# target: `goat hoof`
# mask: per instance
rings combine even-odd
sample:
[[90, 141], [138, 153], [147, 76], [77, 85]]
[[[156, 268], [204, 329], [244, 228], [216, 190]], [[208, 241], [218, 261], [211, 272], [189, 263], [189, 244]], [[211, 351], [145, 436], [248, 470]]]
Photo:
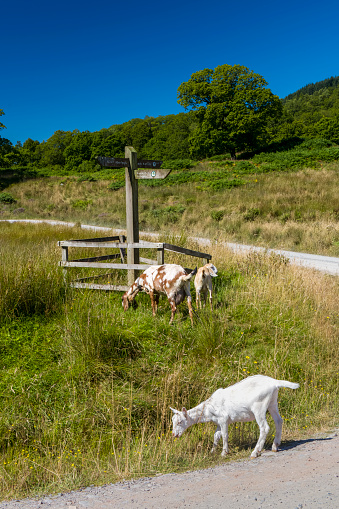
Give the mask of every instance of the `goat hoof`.
[[228, 454], [227, 453], [226, 451], [222, 451], [221, 456], [224, 457]]
[[250, 459], [254, 459], [260, 456], [261, 454], [261, 452], [252, 452], [251, 456], [250, 454]]
[[279, 450], [278, 446], [274, 444], [272, 446], [272, 451], [274, 452], [278, 452]]

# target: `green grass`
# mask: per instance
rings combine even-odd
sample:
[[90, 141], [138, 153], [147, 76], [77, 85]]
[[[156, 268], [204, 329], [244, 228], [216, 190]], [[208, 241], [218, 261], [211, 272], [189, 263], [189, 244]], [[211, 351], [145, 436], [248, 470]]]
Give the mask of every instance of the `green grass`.
[[[294, 440], [318, 431], [331, 429], [338, 424], [338, 282], [336, 278], [292, 266], [282, 257], [253, 254], [238, 256], [218, 247], [210, 251], [220, 274], [215, 280], [215, 304], [213, 314], [207, 309], [195, 313], [193, 329], [190, 323], [186, 305], [181, 305], [173, 325], [169, 327], [170, 309], [165, 299], [161, 299], [158, 315], [153, 319], [148, 295], [137, 296], [139, 307], [123, 312], [120, 294], [72, 290], [66, 286], [57, 262], [62, 257], [56, 241], [89, 236], [81, 229], [0, 223], [0, 346], [2, 369], [0, 388], [0, 441], [1, 491], [3, 499], [59, 491], [135, 477], [216, 465], [228, 460], [248, 457], [258, 436], [257, 425], [252, 422], [230, 426], [230, 456], [226, 459], [209, 454], [213, 435], [213, 425], [198, 425], [189, 429], [179, 441], [171, 439], [171, 413], [168, 406], [190, 408], [208, 397], [215, 389], [232, 384], [246, 376], [258, 373], [301, 383], [298, 391], [280, 390], [280, 412], [284, 416], [283, 440]], [[165, 261], [178, 262], [189, 266], [194, 262], [173, 254]], [[177, 242], [196, 249], [183, 234]], [[266, 445], [272, 443], [272, 431]]]

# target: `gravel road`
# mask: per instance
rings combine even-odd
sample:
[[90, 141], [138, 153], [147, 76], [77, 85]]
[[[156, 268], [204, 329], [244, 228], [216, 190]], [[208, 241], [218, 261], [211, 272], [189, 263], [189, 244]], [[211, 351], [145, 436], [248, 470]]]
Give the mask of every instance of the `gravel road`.
[[226, 463], [219, 467], [181, 474], [169, 474], [97, 487], [91, 486], [81, 490], [40, 499], [30, 499], [0, 503], [0, 509], [36, 509], [42, 507], [50, 509], [118, 509], [122, 508], [141, 509], [177, 509], [181, 508], [204, 509], [266, 509], [279, 507], [283, 509], [339, 509], [339, 430], [329, 435], [317, 437], [289, 444], [278, 453], [266, 451], [257, 459]]

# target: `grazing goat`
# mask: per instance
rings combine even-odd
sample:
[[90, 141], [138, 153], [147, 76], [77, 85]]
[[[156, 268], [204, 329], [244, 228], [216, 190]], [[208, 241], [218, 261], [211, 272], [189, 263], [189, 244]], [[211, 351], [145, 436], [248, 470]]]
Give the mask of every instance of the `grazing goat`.
[[196, 304], [197, 308], [202, 307], [201, 300], [201, 293], [203, 296], [205, 306], [208, 291], [209, 292], [210, 306], [212, 311], [212, 277], [217, 277], [217, 268], [211, 263], [209, 263], [198, 269], [197, 274], [194, 281], [194, 285], [196, 290]]
[[260, 454], [270, 427], [266, 420], [266, 412], [269, 411], [274, 421], [276, 429], [272, 450], [276, 453], [281, 442], [282, 428], [282, 419], [279, 414], [277, 399], [279, 387], [286, 387], [297, 390], [299, 384], [281, 380], [276, 380], [267, 376], [256, 375], [247, 378], [235, 384], [224, 389], [218, 389], [203, 403], [188, 411], [184, 408], [180, 411], [170, 408], [174, 413], [172, 418], [173, 424], [173, 437], [180, 437], [187, 428], [195, 423], [212, 421], [216, 423], [217, 427], [214, 437], [213, 447], [211, 453], [215, 451], [218, 441], [222, 436], [223, 442], [222, 457], [228, 453], [228, 424], [235, 422], [246, 422], [256, 420], [259, 426], [260, 432], [259, 439], [250, 457], [255, 458]]
[[196, 273], [197, 269], [188, 274], [180, 265], [170, 264], [152, 266], [147, 269], [138, 277], [130, 288], [122, 297], [122, 304], [125, 311], [127, 310], [130, 304], [139, 292], [143, 291], [149, 294], [152, 306], [153, 316], [156, 314], [160, 294], [165, 294], [169, 301], [171, 308], [171, 315], [170, 324], [172, 324], [177, 307], [187, 296], [187, 303], [192, 326], [193, 324], [193, 312], [191, 303], [190, 284], [190, 280]]

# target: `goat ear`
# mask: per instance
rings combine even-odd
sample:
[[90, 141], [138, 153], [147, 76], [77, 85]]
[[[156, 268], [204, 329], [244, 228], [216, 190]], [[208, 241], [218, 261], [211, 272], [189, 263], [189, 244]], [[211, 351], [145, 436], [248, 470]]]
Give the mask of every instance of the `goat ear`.
[[169, 408], [171, 409], [173, 413], [178, 413], [178, 410], [174, 409], [171, 407]]
[[182, 413], [183, 413], [186, 419], [188, 416], [187, 410], [184, 406], [182, 409]]
[[218, 273], [217, 275], [217, 270], [215, 266], [212, 265], [212, 267], [210, 267], [209, 271], [211, 276], [213, 277], [217, 277]]

